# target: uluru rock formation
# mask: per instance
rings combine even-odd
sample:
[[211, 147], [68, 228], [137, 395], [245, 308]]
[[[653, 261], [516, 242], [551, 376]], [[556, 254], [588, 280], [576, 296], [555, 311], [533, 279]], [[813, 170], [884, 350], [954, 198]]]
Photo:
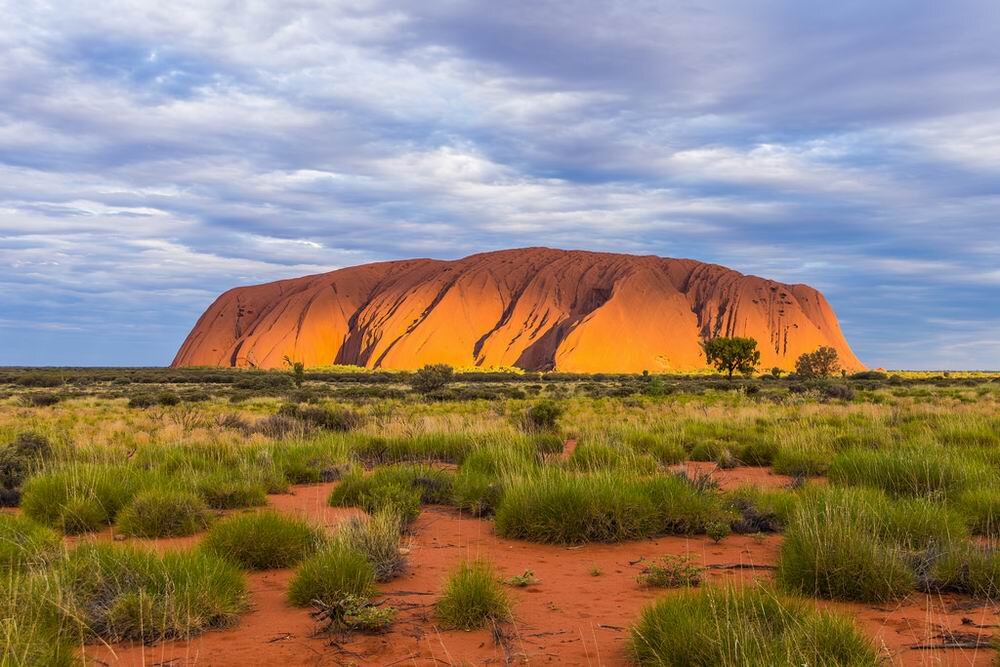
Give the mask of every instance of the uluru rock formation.
[[172, 366], [230, 366], [272, 368], [283, 366], [285, 356], [309, 366], [347, 364], [386, 369], [412, 369], [428, 363], [446, 363], [458, 368], [515, 366], [530, 370], [593, 372], [689, 371], [706, 367], [700, 341], [717, 336], [751, 336], [759, 342], [762, 367], [790, 369], [799, 355], [826, 344], [838, 350], [842, 366], [850, 370], [863, 368], [845, 340], [831, 307], [818, 291], [803, 284], [788, 285], [693, 260], [536, 248], [482, 253], [453, 261], [418, 259], [362, 265], [306, 277], [232, 289], [221, 295], [202, 315], [177, 354]]

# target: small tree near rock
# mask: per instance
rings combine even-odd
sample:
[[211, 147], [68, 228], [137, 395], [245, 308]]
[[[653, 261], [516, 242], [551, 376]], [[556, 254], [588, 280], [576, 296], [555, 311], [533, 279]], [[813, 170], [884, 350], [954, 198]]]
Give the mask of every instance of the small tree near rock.
[[414, 373], [410, 380], [410, 384], [413, 390], [423, 394], [428, 394], [434, 391], [442, 389], [454, 380], [454, 371], [452, 367], [447, 364], [429, 364], [418, 370]]
[[796, 362], [796, 375], [809, 378], [822, 377], [828, 377], [840, 370], [838, 354], [834, 348], [827, 346], [822, 346], [813, 352], [800, 355]]
[[757, 348], [757, 340], [747, 337], [717, 337], [703, 342], [702, 345], [708, 364], [714, 366], [719, 372], [726, 372], [730, 380], [736, 371], [751, 376], [760, 363], [760, 352]]
[[305, 367], [303, 362], [299, 361], [293, 361], [287, 354], [284, 358], [284, 362], [289, 368], [292, 375], [293, 383], [296, 388], [300, 388], [304, 382], [305, 376]]

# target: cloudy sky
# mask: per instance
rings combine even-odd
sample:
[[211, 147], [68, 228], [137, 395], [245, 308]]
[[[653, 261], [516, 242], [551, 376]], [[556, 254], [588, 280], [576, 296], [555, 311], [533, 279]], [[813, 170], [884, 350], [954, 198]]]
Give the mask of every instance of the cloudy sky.
[[227, 287], [313, 273], [362, 262], [418, 256], [455, 258], [484, 250], [539, 245], [697, 258], [783, 281], [809, 283], [827, 294], [855, 351], [869, 365], [896, 368], [1000, 368], [1000, 4], [994, 0], [695, 1], [328, 1], [60, 2], [0, 0], [0, 332], [0, 364], [166, 365], [201, 311]]

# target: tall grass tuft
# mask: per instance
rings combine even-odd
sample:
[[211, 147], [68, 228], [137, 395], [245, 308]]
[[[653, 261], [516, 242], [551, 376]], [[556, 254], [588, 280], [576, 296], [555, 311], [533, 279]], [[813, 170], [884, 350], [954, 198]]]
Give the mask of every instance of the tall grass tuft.
[[986, 480], [990, 474], [986, 464], [967, 457], [959, 457], [946, 451], [930, 448], [912, 449], [906, 447], [886, 450], [850, 449], [837, 455], [831, 465], [828, 473], [830, 481], [835, 484], [879, 488], [894, 496], [920, 496], [942, 498], [952, 498], [962, 491]]
[[371, 564], [361, 552], [352, 549], [337, 541], [305, 560], [300, 567], [289, 587], [288, 598], [291, 604], [301, 607], [313, 605], [334, 605], [339, 600], [348, 595], [368, 599], [375, 591], [375, 573]]
[[133, 468], [120, 466], [105, 466], [94, 464], [75, 464], [68, 467], [35, 476], [26, 483], [21, 501], [22, 509], [27, 516], [38, 522], [71, 534], [94, 531], [112, 522], [120, 509], [128, 502], [141, 486], [140, 473]]
[[209, 531], [201, 545], [204, 550], [229, 560], [245, 568], [256, 570], [290, 567], [316, 552], [325, 542], [322, 532], [306, 521], [283, 516], [271, 510], [229, 517], [214, 525]]
[[722, 507], [719, 497], [711, 492], [701, 492], [682, 479], [671, 476], [640, 478], [626, 471], [618, 470], [585, 475], [554, 469], [544, 469], [539, 474], [516, 479], [507, 489], [496, 513], [495, 524], [498, 534], [504, 537], [547, 543], [574, 544], [589, 542], [616, 542], [668, 533], [685, 534], [703, 532], [709, 524], [730, 519]]
[[337, 487], [333, 489], [327, 501], [331, 506], [357, 506], [372, 514], [381, 509], [388, 509], [398, 515], [404, 525], [411, 523], [419, 513], [421, 503], [448, 503], [452, 495], [453, 474], [427, 465], [400, 464], [376, 469], [372, 474], [366, 475], [360, 471], [353, 471], [343, 477]]
[[158, 538], [191, 535], [206, 528], [209, 523], [209, 516], [205, 502], [197, 495], [190, 492], [174, 489], [152, 488], [138, 493], [117, 515], [117, 527], [123, 534], [143, 538]]
[[914, 551], [941, 548], [964, 539], [967, 533], [961, 516], [945, 507], [922, 498], [891, 499], [880, 491], [868, 489], [832, 488], [804, 494], [785, 532], [777, 576], [780, 583], [793, 590], [827, 598], [876, 602], [899, 598], [913, 589], [918, 581], [912, 565]]
[[30, 568], [38, 568], [54, 560], [61, 553], [61, 542], [55, 532], [24, 517], [7, 514], [0, 514], [0, 576]]
[[436, 615], [443, 626], [450, 629], [471, 630], [508, 620], [511, 616], [511, 607], [507, 595], [491, 565], [485, 560], [462, 561], [452, 572], [446, 584], [444, 594], [436, 606]]
[[689, 589], [657, 601], [644, 609], [638, 622], [632, 627], [630, 649], [637, 664], [654, 666], [741, 667], [745, 665], [813, 665], [833, 667], [874, 667], [880, 663], [880, 657], [873, 644], [846, 617], [814, 610], [802, 600], [780, 596], [772, 589], [760, 586]]
[[353, 517], [342, 524], [336, 534], [335, 541], [347, 549], [361, 553], [373, 567], [376, 581], [383, 582], [388, 581], [399, 575], [405, 567], [406, 558], [400, 547], [402, 528], [400, 517], [389, 510], [383, 509], [368, 517]]
[[128, 545], [91, 542], [82, 544], [67, 554], [43, 583], [35, 580], [34, 585], [47, 587], [42, 593], [64, 625], [74, 626], [73, 635], [114, 642], [132, 640], [148, 642], [177, 637], [187, 637], [207, 629], [231, 625], [248, 604], [243, 574], [226, 561], [201, 551], [171, 551], [161, 556], [152, 551]]

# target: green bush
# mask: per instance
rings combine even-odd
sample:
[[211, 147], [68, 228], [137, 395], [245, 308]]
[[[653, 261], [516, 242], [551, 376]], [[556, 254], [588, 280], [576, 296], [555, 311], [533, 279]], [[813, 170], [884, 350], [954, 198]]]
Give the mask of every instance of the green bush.
[[639, 620], [631, 630], [630, 651], [638, 664], [654, 666], [741, 667], [745, 665], [815, 665], [825, 667], [877, 667], [880, 657], [872, 642], [844, 616], [815, 611], [806, 601], [781, 596], [769, 588], [758, 586], [691, 589], [660, 599], [644, 609]]
[[294, 606], [331, 605], [346, 595], [351, 595], [367, 599], [375, 592], [375, 574], [372, 566], [362, 553], [346, 547], [342, 543], [335, 542], [304, 561], [298, 570], [290, 585], [288, 595], [289, 602]]
[[436, 606], [436, 615], [444, 628], [470, 630], [509, 620], [511, 616], [510, 603], [503, 588], [489, 563], [479, 560], [461, 562], [451, 573], [445, 587], [444, 593]]
[[546, 399], [538, 402], [528, 408], [525, 412], [522, 418], [522, 425], [525, 430], [530, 431], [551, 431], [556, 429], [558, 424], [558, 419], [562, 416], [564, 409], [562, 405], [552, 400]]
[[207, 527], [209, 522], [209, 516], [205, 502], [195, 493], [173, 489], [164, 489], [154, 488], [139, 492], [118, 514], [116, 525], [123, 534], [143, 538], [156, 538], [191, 535]]
[[271, 511], [264, 511], [229, 517], [215, 524], [209, 531], [202, 543], [204, 549], [221, 557], [228, 559], [245, 568], [256, 570], [290, 567], [314, 553], [324, 542], [323, 534], [308, 522], [283, 516]]
[[248, 604], [243, 575], [224, 560], [200, 551], [170, 551], [161, 556], [154, 552], [126, 545], [91, 542], [82, 544], [68, 554], [55, 570], [59, 614], [68, 622], [78, 624], [78, 632], [88, 636], [114, 642], [132, 640], [150, 642], [173, 637], [187, 637], [206, 629], [231, 625]]
[[42, 566], [51, 561], [60, 553], [61, 541], [53, 531], [24, 517], [8, 514], [0, 514], [0, 572], [4, 577], [15, 571]]

